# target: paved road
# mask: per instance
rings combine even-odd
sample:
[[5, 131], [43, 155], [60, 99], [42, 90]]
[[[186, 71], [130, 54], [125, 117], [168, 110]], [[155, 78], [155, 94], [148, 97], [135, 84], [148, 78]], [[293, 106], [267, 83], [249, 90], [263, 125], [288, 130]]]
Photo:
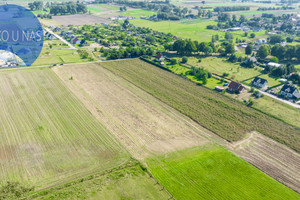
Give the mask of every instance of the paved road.
[[63, 38], [57, 34], [53, 32], [53, 31], [48, 28], [44, 28], [46, 31], [52, 34], [57, 38], [69, 46], [71, 50], [72, 49], [77, 50], [77, 48]]

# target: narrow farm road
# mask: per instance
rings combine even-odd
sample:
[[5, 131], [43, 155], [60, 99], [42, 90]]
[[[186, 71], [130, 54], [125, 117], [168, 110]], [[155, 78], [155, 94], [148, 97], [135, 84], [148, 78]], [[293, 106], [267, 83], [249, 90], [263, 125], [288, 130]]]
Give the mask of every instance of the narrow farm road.
[[57, 38], [66, 44], [71, 48], [69, 49], [77, 50], [77, 48], [63, 38], [57, 34], [53, 32], [53, 31], [48, 28], [45, 27], [44, 29], [48, 32], [52, 34]]

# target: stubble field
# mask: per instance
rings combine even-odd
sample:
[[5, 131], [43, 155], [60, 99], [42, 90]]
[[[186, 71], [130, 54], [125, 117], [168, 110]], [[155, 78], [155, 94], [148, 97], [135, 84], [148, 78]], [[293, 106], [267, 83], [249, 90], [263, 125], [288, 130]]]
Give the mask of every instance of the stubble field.
[[64, 82], [82, 101], [97, 118], [103, 124], [113, 133], [135, 158], [142, 159], [151, 155], [162, 154], [189, 147], [202, 145], [210, 142], [211, 139], [223, 141], [210, 132], [177, 111], [171, 108], [125, 80], [117, 76], [95, 63], [96, 64], [87, 64], [68, 66], [58, 66], [53, 69]]
[[96, 172], [118, 166], [126, 162], [130, 157], [126, 150], [111, 135], [108, 131], [84, 106], [64, 85], [52, 70], [48, 68], [41, 68], [39, 69], [1, 70], [0, 74], [0, 117], [1, 121], [0, 126], [0, 180], [1, 184], [7, 181], [17, 181], [23, 184], [34, 186], [39, 189], [54, 185]]

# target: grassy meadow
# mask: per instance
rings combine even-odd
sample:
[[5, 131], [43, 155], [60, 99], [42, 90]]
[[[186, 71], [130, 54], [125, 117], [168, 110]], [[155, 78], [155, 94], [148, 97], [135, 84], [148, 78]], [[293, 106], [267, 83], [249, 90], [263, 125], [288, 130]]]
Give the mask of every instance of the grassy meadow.
[[199, 63], [197, 58], [193, 57], [189, 57], [188, 64], [193, 65], [191, 66], [201, 67], [209, 71], [210, 72], [217, 74], [221, 76], [224, 72], [229, 74], [228, 78], [238, 81], [242, 82], [246, 84], [250, 85], [254, 77], [259, 76], [266, 79], [268, 82], [268, 86], [272, 86], [280, 84], [279, 79], [277, 80], [265, 74], [261, 74], [261, 68], [259, 67], [251, 68], [247, 68], [241, 67], [239, 63], [232, 63], [227, 61], [226, 58], [212, 57], [208, 57], [202, 58], [200, 63]]
[[106, 4], [96, 4], [96, 6], [109, 9], [112, 10], [119, 10], [119, 7]]
[[245, 133], [255, 130], [272, 138], [300, 152], [299, 143], [300, 139], [299, 128], [289, 125], [281, 121], [246, 106], [235, 100], [220, 94], [214, 92], [207, 88], [198, 86], [194, 83], [190, 81], [137, 59], [133, 60], [101, 63], [102, 66], [132, 83], [194, 120], [204, 127], [212, 131], [218, 135], [229, 141], [236, 141], [242, 138]]
[[89, 11], [93, 13], [103, 12], [105, 10], [102, 10], [98, 8], [91, 7], [87, 7], [88, 11]]
[[139, 9], [134, 9], [136, 10], [131, 10], [119, 13], [122, 14], [120, 15], [135, 17], [139, 17], [143, 16], [147, 17], [157, 14], [157, 12], [145, 10]]
[[224, 200], [231, 199], [258, 200], [268, 199], [277, 200], [284, 199], [289, 200], [300, 199], [300, 195], [273, 179], [263, 173], [256, 168], [239, 158], [225, 149], [214, 145], [188, 149], [168, 154], [163, 156], [150, 158], [146, 160], [148, 166], [153, 176], [177, 199], [213, 199]]
[[148, 175], [140, 164], [135, 161], [131, 161], [130, 163], [115, 169], [111, 173], [96, 174], [92, 176], [85, 177], [81, 179], [70, 182], [64, 185], [55, 187], [48, 189], [35, 193], [28, 198], [31, 199], [40, 200], [53, 199], [106, 199], [110, 200], [117, 199], [165, 199], [167, 200], [170, 196], [166, 191], [162, 189], [161, 185], [157, 184], [155, 180]]
[[[190, 39], [199, 41], [200, 42], [207, 42], [211, 41], [211, 39], [212, 35], [219, 34], [221, 40], [224, 39], [225, 33], [225, 31], [218, 31], [207, 29], [206, 30], [207, 25], [217, 25], [217, 22], [212, 20], [202, 20], [199, 22], [195, 21], [194, 23], [190, 23], [184, 22], [183, 23], [175, 22], [168, 21], [154, 22], [148, 20], [136, 19], [137, 20], [132, 20], [129, 22], [136, 26], [147, 27], [152, 29], [158, 31], [166, 33], [170, 33], [178, 37]], [[233, 35], [236, 37], [242, 38], [245, 32], [241, 31], [236, 31], [231, 33], [235, 34]], [[256, 36], [262, 35], [265, 33], [262, 31], [260, 32], [256, 32]], [[251, 34], [250, 32], [249, 35]]]
[[115, 167], [120, 165], [127, 161], [130, 157], [126, 150], [122, 147], [103, 125], [97, 120], [62, 82], [52, 70], [48, 68], [31, 69], [0, 70], [0, 115], [1, 119], [0, 130], [0, 185], [8, 180], [15, 181], [33, 186], [38, 189], [55, 185], [97, 172]]
[[[41, 53], [37, 60], [33, 63], [33, 66], [51, 65], [56, 64], [76, 63], [83, 62], [88, 62], [91, 60], [87, 59], [82, 59], [78, 53], [77, 50], [65, 49], [59, 49], [51, 48], [53, 49], [47, 48], [43, 48]], [[92, 54], [89, 55], [92, 57]]]

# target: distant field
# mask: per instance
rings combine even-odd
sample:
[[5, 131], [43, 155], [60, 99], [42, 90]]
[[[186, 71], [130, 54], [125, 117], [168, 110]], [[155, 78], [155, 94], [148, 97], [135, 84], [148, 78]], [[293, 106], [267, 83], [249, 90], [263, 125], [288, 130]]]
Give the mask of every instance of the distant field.
[[[39, 57], [33, 64], [33, 66], [50, 65], [64, 63], [62, 64], [69, 63], [86, 62], [90, 61], [87, 59], [81, 59], [79, 54], [78, 54], [76, 50], [66, 49], [54, 49], [56, 48], [50, 49], [49, 48], [47, 49], [43, 48], [43, 49]], [[65, 45], [64, 48], [66, 48]]]
[[[218, 31], [206, 29], [207, 25], [217, 25], [217, 21], [207, 20], [200, 20], [200, 22], [194, 21], [193, 20], [190, 24], [188, 21], [184, 23], [168, 21], [154, 22], [146, 20], [138, 19], [129, 21], [133, 24], [133, 25], [143, 27], [147, 27], [152, 29], [158, 31], [166, 33], [170, 33], [174, 35], [179, 37], [186, 38], [199, 41], [201, 42], [203, 41], [207, 42], [211, 41], [211, 39], [212, 35], [219, 34], [220, 38], [220, 39], [224, 39], [225, 32], [223, 31]], [[237, 31], [235, 32], [231, 32], [237, 37], [242, 38], [245, 32], [241, 31]], [[256, 32], [257, 37], [258, 36], [264, 34], [263, 30], [260, 32]], [[245, 39], [250, 40], [249, 38], [245, 38]]]
[[202, 67], [206, 69], [210, 72], [215, 73], [221, 75], [225, 72], [229, 74], [229, 78], [240, 81], [251, 78], [257, 76], [262, 73], [259, 72], [259, 71], [252, 68], [245, 68], [241, 67], [239, 63], [235, 63], [227, 62], [225, 58], [212, 57], [208, 57], [202, 58], [200, 63], [199, 63], [197, 58], [193, 57], [192, 57], [188, 59], [188, 64], [199, 67]]
[[97, 8], [89, 7], [88, 6], [88, 11], [94, 12], [98, 13], [96, 12], [101, 12], [105, 11]]
[[145, 10], [139, 9], [135, 9], [137, 10], [133, 10], [122, 12], [119, 14], [122, 15], [135, 17], [139, 17], [143, 16], [147, 17], [157, 14], [156, 12]]
[[[210, 41], [211, 39], [211, 35], [217, 32], [214, 32], [216, 31], [206, 29], [207, 24], [208, 25], [215, 25], [218, 23], [213, 21], [208, 21], [195, 24], [183, 24], [175, 22], [166, 21], [158, 22], [152, 22], [152, 21], [137, 19], [139, 20], [133, 20], [129, 21], [134, 25], [144, 27], [148, 27], [154, 30], [161, 31], [161, 32], [170, 33], [183, 38], [189, 38], [193, 40], [204, 41]], [[219, 33], [222, 34], [224, 33]]]
[[53, 16], [53, 20], [56, 21], [62, 25], [66, 26], [71, 25], [81, 25], [90, 24], [109, 23], [110, 21], [110, 20], [100, 17], [92, 15], [84, 14], [77, 14], [73, 15], [69, 15]]
[[255, 130], [289, 146], [295, 150], [300, 151], [299, 142], [300, 144], [300, 129], [289, 125], [259, 112], [223, 95], [214, 92], [206, 88], [197, 86], [196, 84], [146, 63], [137, 59], [128, 61], [106, 62], [101, 65], [114, 73], [124, 78], [164, 102], [190, 117], [201, 125], [219, 135], [229, 141], [235, 141], [241, 139], [245, 133]]
[[115, 6], [113, 6], [105, 4], [97, 4], [95, 5], [103, 8], [106, 8], [112, 10], [119, 10], [119, 7]]
[[199, 67], [202, 67], [213, 73], [215, 73], [219, 75], [221, 75], [225, 72], [229, 74], [229, 78], [234, 79], [232, 80], [242, 81], [249, 80], [244, 83], [250, 85], [254, 77], [259, 75], [259, 76], [268, 80], [268, 86], [272, 86], [280, 84], [279, 80], [276, 80], [272, 78], [267, 75], [260, 73], [261, 69], [260, 67], [252, 68], [245, 68], [241, 67], [239, 63], [233, 63], [229, 62], [224, 58], [212, 57], [208, 57], [202, 58], [200, 63], [199, 63], [197, 58], [193, 57], [189, 58], [188, 64]]
[[121, 165], [128, 160], [130, 156], [127, 152], [111, 135], [108, 131], [84, 106], [64, 85], [54, 72], [48, 68], [38, 68], [40, 69], [0, 70], [0, 106], [1, 110], [0, 115], [1, 120], [0, 129], [0, 134], [1, 138], [0, 143], [0, 184], [8, 180], [13, 181], [18, 181], [23, 184], [35, 186], [38, 189], [59, 184], [84, 176]]
[[223, 148], [214, 146], [203, 147], [188, 149], [158, 157], [151, 158], [146, 160], [147, 164], [155, 178], [177, 199], [222, 199], [226, 200], [231, 199], [251, 199], [255, 200], [259, 199], [272, 200], [280, 199], [292, 200], [299, 199], [300, 195], [261, 172], [257, 169], [234, 155]]

